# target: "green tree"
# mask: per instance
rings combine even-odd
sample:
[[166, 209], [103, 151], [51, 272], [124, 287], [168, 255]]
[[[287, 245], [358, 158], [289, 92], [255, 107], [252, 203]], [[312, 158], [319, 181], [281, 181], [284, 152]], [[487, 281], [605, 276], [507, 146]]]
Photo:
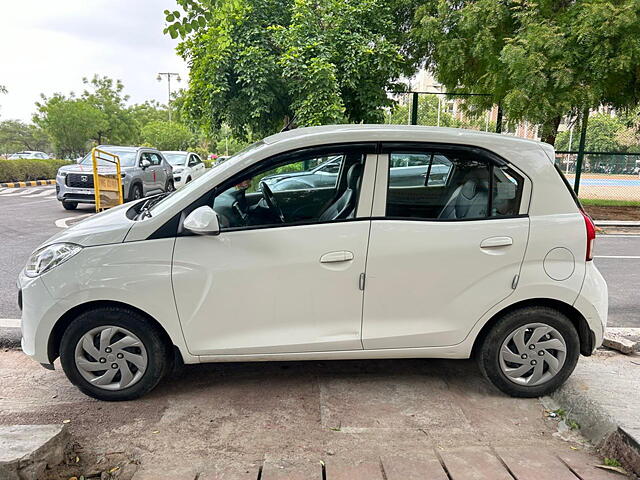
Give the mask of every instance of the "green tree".
[[192, 145], [194, 138], [193, 134], [184, 125], [173, 122], [153, 121], [148, 123], [142, 128], [141, 135], [142, 143], [151, 146], [160, 150], [184, 150], [188, 148]]
[[92, 79], [83, 78], [83, 83], [89, 87], [83, 92], [81, 99], [100, 111], [103, 116], [103, 120], [98, 127], [95, 140], [100, 144], [110, 143], [115, 144], [123, 144], [134, 143], [139, 136], [139, 128], [125, 103], [130, 96], [123, 94], [124, 86], [120, 80], [114, 80], [105, 76], [94, 75]]
[[386, 92], [401, 89], [400, 78], [413, 72], [413, 63], [406, 53], [404, 42], [409, 11], [404, 0], [360, 0], [356, 2], [336, 0], [178, 0], [184, 12], [165, 12], [168, 25], [166, 31], [174, 38], [183, 36], [178, 51], [190, 64], [190, 84], [185, 96], [185, 110], [194, 123], [212, 133], [224, 123], [231, 127], [236, 135], [245, 136], [250, 131], [257, 136], [273, 133], [287, 126], [345, 122], [367, 122], [382, 121], [384, 108], [392, 104]]
[[[626, 151], [628, 147], [622, 140], [624, 136], [629, 130], [623, 119], [607, 114], [596, 114], [590, 116], [587, 123], [587, 131], [585, 141], [585, 151], [608, 152], [619, 152]], [[559, 133], [555, 144], [556, 150], [563, 151], [572, 150], [577, 152], [581, 128], [580, 122], [573, 127], [573, 136], [568, 130]], [[572, 145], [568, 145], [571, 137]]]
[[60, 94], [56, 94], [48, 98], [42, 95], [42, 101], [36, 103], [37, 111], [33, 118], [34, 123], [46, 131], [50, 138], [57, 156], [61, 158], [72, 158], [84, 154], [89, 140], [99, 138], [98, 133], [106, 122], [104, 113], [83, 99], [78, 99], [72, 96], [66, 97]]
[[18, 120], [5, 120], [0, 123], [0, 153], [13, 153], [20, 150], [52, 151], [49, 139], [45, 131], [39, 127], [34, 125], [28, 124]]
[[622, 107], [635, 104], [640, 92], [640, 36], [640, 4], [635, 0], [598, 0], [580, 1], [516, 0], [505, 2], [490, 0], [429, 0], [417, 9], [413, 34], [416, 51], [426, 59], [428, 65], [449, 91], [464, 90], [490, 94], [490, 97], [474, 97], [464, 104], [472, 108], [485, 109], [499, 102], [509, 120], [528, 120], [542, 125], [542, 140], [554, 143], [561, 119], [564, 115], [605, 104]]
[[[417, 125], [452, 127], [461, 127], [466, 126], [463, 122], [457, 119], [450, 113], [445, 110], [442, 104], [444, 96], [439, 103], [437, 96], [433, 95], [419, 95], [418, 102], [418, 110]], [[399, 124], [408, 124], [411, 106], [410, 102], [402, 104], [397, 103], [388, 113], [384, 123]], [[439, 123], [438, 120], [438, 108], [440, 108]]]

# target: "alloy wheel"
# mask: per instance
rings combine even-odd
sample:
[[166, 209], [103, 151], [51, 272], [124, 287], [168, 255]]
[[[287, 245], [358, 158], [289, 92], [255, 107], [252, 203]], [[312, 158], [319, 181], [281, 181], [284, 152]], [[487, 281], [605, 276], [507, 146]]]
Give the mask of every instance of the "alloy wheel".
[[501, 370], [509, 380], [517, 384], [529, 386], [539, 385], [549, 381], [559, 373], [566, 359], [567, 346], [565, 340], [557, 329], [543, 323], [531, 323], [520, 327], [507, 336], [502, 345], [499, 354], [499, 361]]
[[80, 338], [75, 349], [75, 364], [82, 377], [96, 387], [107, 390], [120, 390], [130, 387], [139, 381], [145, 373], [148, 363], [147, 352], [141, 340], [134, 334], [128, 330], [117, 326], [100, 326], [89, 331]]

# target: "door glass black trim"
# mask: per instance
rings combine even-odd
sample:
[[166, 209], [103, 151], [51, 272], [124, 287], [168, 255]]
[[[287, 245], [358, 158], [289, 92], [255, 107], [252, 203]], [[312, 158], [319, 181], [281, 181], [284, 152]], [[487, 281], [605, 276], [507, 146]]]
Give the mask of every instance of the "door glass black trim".
[[[167, 238], [193, 235], [181, 229], [181, 222], [190, 212], [201, 206], [206, 205], [209, 199], [213, 200], [216, 194], [223, 191], [237, 183], [239, 178], [249, 176], [254, 172], [268, 166], [274, 167], [281, 163], [286, 163], [297, 156], [318, 155], [336, 153], [351, 153], [356, 152], [361, 153], [365, 162], [367, 154], [378, 152], [379, 142], [358, 142], [348, 143], [326, 144], [289, 150], [275, 154], [256, 163], [228, 178], [218, 185], [214, 187], [179, 212], [152, 233], [147, 239]], [[346, 219], [323, 222], [312, 221], [308, 223], [294, 223], [275, 225], [240, 227], [235, 228], [247, 229], [270, 228], [303, 225], [318, 223], [331, 223], [360, 220], [365, 218], [356, 218], [354, 219]], [[235, 231], [234, 229], [226, 229], [220, 233]]]

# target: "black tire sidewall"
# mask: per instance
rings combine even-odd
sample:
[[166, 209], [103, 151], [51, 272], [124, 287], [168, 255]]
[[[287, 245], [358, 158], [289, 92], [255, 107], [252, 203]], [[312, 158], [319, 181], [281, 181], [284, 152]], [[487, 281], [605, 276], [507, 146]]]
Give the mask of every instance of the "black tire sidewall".
[[[139, 313], [116, 307], [112, 308], [107, 307], [88, 311], [81, 314], [68, 326], [63, 335], [60, 346], [60, 358], [62, 367], [69, 380], [87, 395], [100, 400], [113, 401], [131, 400], [140, 397], [154, 388], [165, 375], [169, 367], [169, 354], [167, 346], [155, 326]], [[117, 391], [104, 390], [92, 385], [80, 374], [75, 363], [75, 347], [82, 336], [91, 329], [106, 325], [110, 325], [122, 327], [134, 333], [142, 342], [147, 352], [148, 362], [147, 368], [142, 378], [136, 383], [130, 387]]]
[[63, 200], [62, 205], [65, 210], [74, 210], [77, 208], [78, 204], [77, 202], [70, 202], [64, 201]]
[[[138, 184], [134, 184], [136, 185], [133, 185], [130, 191], [130, 194], [129, 201], [133, 201], [142, 198], [142, 189], [140, 185]], [[140, 196], [137, 198], [135, 198], [135, 191], [140, 192]]]
[[[546, 395], [554, 391], [565, 382], [575, 368], [580, 352], [580, 343], [577, 331], [572, 322], [561, 312], [550, 307], [534, 307], [523, 308], [508, 313], [499, 319], [484, 339], [478, 354], [478, 361], [481, 372], [492, 384], [505, 393], [518, 397], [537, 397]], [[530, 323], [544, 323], [556, 329], [564, 338], [567, 349], [565, 361], [559, 373], [546, 383], [535, 386], [527, 386], [514, 383], [503, 373], [499, 363], [499, 354], [502, 344], [508, 335], [518, 328]]]

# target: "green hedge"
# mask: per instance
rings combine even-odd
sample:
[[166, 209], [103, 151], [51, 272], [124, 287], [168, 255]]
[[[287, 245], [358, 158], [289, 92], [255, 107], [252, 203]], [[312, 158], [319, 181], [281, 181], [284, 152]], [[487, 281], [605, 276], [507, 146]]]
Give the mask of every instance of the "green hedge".
[[68, 165], [74, 162], [62, 160], [23, 159], [13, 160], [8, 160], [0, 159], [0, 183], [36, 180], [41, 180], [54, 179], [57, 171], [61, 166]]

